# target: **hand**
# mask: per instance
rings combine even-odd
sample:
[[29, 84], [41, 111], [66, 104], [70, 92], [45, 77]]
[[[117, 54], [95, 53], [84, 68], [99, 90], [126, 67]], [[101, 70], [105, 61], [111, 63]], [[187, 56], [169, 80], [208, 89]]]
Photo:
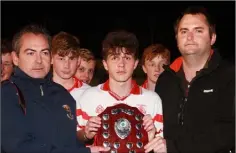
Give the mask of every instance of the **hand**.
[[110, 150], [110, 147], [96, 146], [89, 146], [89, 147], [91, 151], [91, 153], [98, 153], [102, 151], [102, 152], [106, 152]]
[[156, 131], [156, 129], [153, 121], [151, 115], [148, 114], [144, 116], [143, 119], [143, 124], [144, 128], [147, 132], [148, 133], [148, 137], [149, 141], [153, 139], [155, 135]]
[[96, 116], [97, 117], [91, 117], [88, 121], [85, 127], [85, 135], [88, 139], [92, 139], [96, 134], [98, 130], [99, 127], [100, 129], [101, 125], [101, 118]]
[[144, 146], [145, 152], [146, 153], [147, 153], [153, 150], [154, 152], [155, 153], [167, 153], [166, 140], [163, 138], [159, 136], [156, 137], [147, 144]]

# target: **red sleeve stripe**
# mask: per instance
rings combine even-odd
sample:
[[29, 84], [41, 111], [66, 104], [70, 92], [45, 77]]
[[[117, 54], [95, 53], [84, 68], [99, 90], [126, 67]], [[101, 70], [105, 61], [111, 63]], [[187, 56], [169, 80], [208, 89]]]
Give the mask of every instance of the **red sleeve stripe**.
[[153, 121], [155, 121], [163, 123], [163, 116], [159, 114], [155, 114], [157, 115], [153, 118]]
[[76, 112], [76, 116], [82, 116], [83, 119], [88, 120], [91, 118], [87, 113], [82, 111], [81, 109], [77, 109]]
[[79, 124], [77, 125], [80, 129], [84, 129], [86, 127], [84, 126], [80, 126]]

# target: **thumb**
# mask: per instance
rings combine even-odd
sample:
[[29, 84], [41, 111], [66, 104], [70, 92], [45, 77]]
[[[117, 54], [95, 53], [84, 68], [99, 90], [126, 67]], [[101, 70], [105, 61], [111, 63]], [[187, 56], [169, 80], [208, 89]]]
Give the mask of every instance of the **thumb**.
[[110, 147], [97, 146], [98, 148], [99, 153], [100, 151], [104, 151], [105, 152], [110, 150]]

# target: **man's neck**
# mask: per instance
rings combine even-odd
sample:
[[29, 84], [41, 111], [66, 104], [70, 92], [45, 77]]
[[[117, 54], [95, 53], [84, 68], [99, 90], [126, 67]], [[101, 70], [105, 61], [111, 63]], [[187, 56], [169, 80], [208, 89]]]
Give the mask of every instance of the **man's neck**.
[[187, 81], [191, 82], [192, 79], [196, 76], [196, 72], [201, 70], [203, 68], [207, 61], [210, 55], [210, 52], [207, 52], [207, 53], [200, 56], [201, 55], [193, 55], [183, 56], [183, 68], [185, 75]]
[[155, 89], [156, 83], [152, 81], [149, 79], [148, 78], [147, 85], [148, 90], [154, 91]]
[[75, 81], [73, 77], [72, 77], [68, 79], [63, 79], [58, 76], [55, 74], [53, 74], [53, 81], [61, 85], [66, 89], [68, 90], [69, 89], [74, 85], [74, 81]]
[[109, 86], [110, 90], [116, 94], [120, 97], [124, 97], [128, 95], [129, 95], [130, 92], [132, 88], [132, 79], [131, 77], [128, 81], [124, 82], [118, 82], [110, 78], [109, 81]]

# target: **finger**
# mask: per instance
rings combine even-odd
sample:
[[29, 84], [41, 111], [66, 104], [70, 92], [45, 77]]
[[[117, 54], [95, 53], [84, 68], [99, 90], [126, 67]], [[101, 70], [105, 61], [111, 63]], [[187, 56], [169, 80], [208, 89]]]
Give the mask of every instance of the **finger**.
[[147, 127], [146, 130], [147, 132], [154, 131], [155, 131], [155, 126], [153, 125], [151, 125]]
[[95, 117], [91, 117], [88, 122], [97, 123], [97, 124], [101, 124], [101, 118], [96, 116]]
[[96, 132], [92, 132], [90, 133], [92, 136], [91, 140], [97, 133], [98, 132]]
[[89, 133], [93, 132], [97, 132], [98, 130], [98, 128], [88, 128], [88, 132], [91, 132]]
[[146, 149], [153, 145], [154, 144], [156, 144], [161, 138], [162, 137], [157, 137], [155, 138], [149, 142], [147, 142], [149, 143], [145, 145], [144, 148], [145, 149]]
[[149, 120], [153, 119], [152, 118], [150, 114], [148, 114], [143, 117], [143, 121]]
[[162, 142], [160, 145], [156, 145], [153, 150], [154, 150], [155, 153], [162, 153], [166, 152], [166, 149], [164, 144]]
[[101, 151], [105, 151], [105, 152], [110, 150], [110, 147], [108, 147], [98, 146], [98, 151], [100, 152]]
[[144, 125], [144, 129], [146, 130], [150, 127], [154, 127], [153, 122], [150, 120], [149, 120], [145, 122]]
[[146, 150], [145, 148], [145, 153], [152, 152], [150, 151], [155, 150], [155, 144], [150, 145]]
[[97, 128], [101, 127], [101, 124], [100, 124], [93, 122], [89, 122], [87, 126], [89, 128]]
[[166, 151], [164, 139], [161, 137], [156, 137], [153, 142], [152, 140], [150, 144], [149, 142], [149, 145], [145, 146], [146, 147], [146, 151], [148, 152], [152, 150], [154, 150], [156, 152], [162, 151], [162, 153], [165, 149]]
[[152, 121], [153, 123], [152, 118], [150, 115], [145, 115], [143, 118], [143, 124], [146, 124], [146, 122]]

